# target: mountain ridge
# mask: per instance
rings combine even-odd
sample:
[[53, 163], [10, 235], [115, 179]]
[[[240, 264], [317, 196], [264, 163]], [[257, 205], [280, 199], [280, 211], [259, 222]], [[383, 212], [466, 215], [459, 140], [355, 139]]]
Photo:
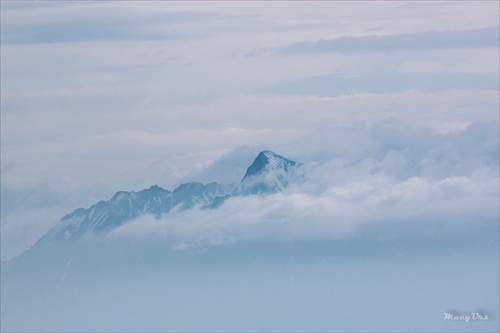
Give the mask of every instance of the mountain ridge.
[[68, 242], [80, 238], [88, 233], [105, 233], [132, 220], [144, 215], [150, 214], [158, 218], [174, 209], [185, 210], [197, 207], [204, 209], [216, 209], [223, 205], [226, 200], [235, 196], [264, 195], [276, 193], [287, 187], [290, 180], [290, 172], [297, 163], [268, 150], [259, 153], [244, 175], [239, 184], [234, 188], [227, 187], [215, 182], [205, 184], [198, 182], [192, 182], [182, 183], [172, 191], [163, 188], [157, 185], [136, 192], [118, 191], [107, 201], [102, 200], [87, 208], [79, 208], [66, 215], [46, 234], [33, 246], [50, 245], [55, 242]]

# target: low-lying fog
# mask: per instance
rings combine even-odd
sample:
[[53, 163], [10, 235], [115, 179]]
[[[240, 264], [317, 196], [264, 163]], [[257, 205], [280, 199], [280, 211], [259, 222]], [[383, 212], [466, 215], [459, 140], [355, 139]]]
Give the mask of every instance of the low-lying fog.
[[[486, 236], [469, 243], [457, 240], [425, 241], [378, 241], [366, 239], [327, 241], [256, 243], [225, 245], [176, 251], [157, 244], [146, 246], [115, 241], [105, 245], [99, 240], [86, 241], [78, 248], [59, 252], [52, 262], [36, 262], [43, 257], [21, 258], [2, 266], [2, 331], [394, 331], [495, 331], [498, 327], [498, 243]], [[482, 321], [476, 314], [474, 320], [446, 319], [446, 315], [469, 316], [474, 313], [484, 316]], [[31, 261], [29, 272], [18, 270], [23, 262]]]

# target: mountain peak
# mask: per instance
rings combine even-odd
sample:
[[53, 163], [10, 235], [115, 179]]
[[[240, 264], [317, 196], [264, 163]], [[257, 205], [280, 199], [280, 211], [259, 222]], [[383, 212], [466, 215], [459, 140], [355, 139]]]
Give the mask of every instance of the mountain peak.
[[258, 154], [253, 163], [248, 167], [245, 175], [243, 179], [261, 174], [267, 170], [271, 170], [284, 169], [285, 172], [287, 172], [289, 168], [295, 164], [295, 162], [287, 159], [269, 150], [264, 150]]
[[275, 193], [280, 191], [288, 185], [289, 170], [297, 163], [268, 150], [264, 151], [260, 152], [252, 164], [248, 168], [245, 175], [241, 181], [237, 191], [242, 194], [252, 194]]

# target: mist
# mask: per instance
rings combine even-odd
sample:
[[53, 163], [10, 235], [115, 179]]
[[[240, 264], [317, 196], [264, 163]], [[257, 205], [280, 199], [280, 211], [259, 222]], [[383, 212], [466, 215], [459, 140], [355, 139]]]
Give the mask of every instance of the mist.
[[[218, 1], [65, 1], [43, 2], [1, 1], [1, 173], [0, 178], [1, 331], [99, 332], [106, 331], [490, 331], [499, 332], [499, 150], [499, 1], [375, 1], [369, 2], [325, 1], [308, 2]], [[268, 195], [234, 192], [258, 153], [267, 149], [295, 163], [286, 186]], [[173, 207], [161, 199], [188, 182], [215, 183], [217, 197], [221, 206]], [[80, 228], [84, 214], [65, 220], [74, 210], [91, 213], [99, 201], [103, 209], [93, 222], [111, 223], [98, 229], [60, 229], [59, 239], [49, 232], [58, 225]], [[131, 202], [142, 192], [148, 198], [132, 209]]]
[[[498, 126], [490, 123], [476, 123], [454, 133], [438, 134], [390, 120], [369, 126], [335, 127], [309, 135], [289, 145], [295, 147], [295, 158], [299, 161], [293, 180], [283, 192], [268, 195], [234, 196], [217, 209], [175, 209], [159, 217], [144, 215], [104, 234], [89, 234], [73, 244], [56, 244], [2, 263], [2, 331], [9, 331], [410, 331], [495, 331], [498, 327], [499, 232], [498, 219]], [[228, 184], [238, 177], [226, 173], [230, 166], [243, 173], [257, 147], [238, 147], [209, 164], [192, 176], [226, 179]], [[446, 314], [460, 318], [476, 314], [489, 319], [461, 320], [449, 319]]]
[[[34, 275], [20, 279], [4, 279], [6, 272], [2, 268], [2, 331], [304, 331], [436, 331], [494, 331], [498, 326], [498, 253], [494, 246], [486, 246], [457, 244], [438, 247], [423, 243], [373, 243], [366, 239], [344, 243], [299, 242], [287, 243], [256, 243], [249, 245], [214, 247], [200, 251], [186, 250], [166, 253], [166, 248], [156, 246], [149, 254], [142, 248], [120, 245], [101, 247], [104, 251], [88, 250], [84, 261], [77, 257], [64, 263], [64, 268], [50, 284], [44, 277], [55, 277], [54, 268], [34, 264], [31, 268]], [[488, 315], [489, 320], [464, 322], [444, 320], [445, 313], [472, 313]]]

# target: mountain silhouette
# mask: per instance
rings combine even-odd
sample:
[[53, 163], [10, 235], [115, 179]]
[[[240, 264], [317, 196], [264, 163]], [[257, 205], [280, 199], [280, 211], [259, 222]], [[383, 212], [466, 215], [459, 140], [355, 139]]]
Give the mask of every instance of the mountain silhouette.
[[62, 242], [66, 243], [80, 238], [89, 233], [104, 233], [109, 231], [141, 216], [149, 214], [158, 218], [174, 209], [179, 210], [187, 210], [196, 207], [203, 209], [216, 209], [223, 205], [226, 200], [235, 196], [266, 195], [279, 192], [288, 186], [292, 170], [296, 163], [271, 151], [267, 150], [259, 153], [239, 183], [235, 188], [229, 188], [215, 182], [204, 184], [197, 182], [190, 182], [182, 184], [172, 191], [167, 190], [156, 185], [137, 192], [118, 191], [109, 201], [100, 201], [88, 208], [80, 208], [63, 217], [56, 226], [40, 239], [33, 247], [38, 247]]

